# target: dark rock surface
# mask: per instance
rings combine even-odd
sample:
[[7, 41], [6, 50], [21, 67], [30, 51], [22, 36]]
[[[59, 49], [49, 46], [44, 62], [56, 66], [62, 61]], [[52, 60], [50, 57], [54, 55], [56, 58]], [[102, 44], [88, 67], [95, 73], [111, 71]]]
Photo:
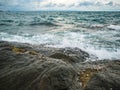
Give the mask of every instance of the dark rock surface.
[[77, 48], [54, 48], [44, 47], [44, 45], [36, 45], [24, 44], [13, 42], [9, 42], [1, 41], [0, 44], [0, 90], [120, 90], [120, 61], [118, 60], [109, 61], [111, 60], [105, 60], [90, 62], [85, 62], [88, 57], [89, 59], [89, 54]]
[[105, 70], [102, 71], [94, 75], [91, 79], [86, 87], [86, 89], [84, 90], [120, 90], [120, 61], [116, 61], [112, 62], [112, 61], [108, 63], [110, 64], [107, 64]]

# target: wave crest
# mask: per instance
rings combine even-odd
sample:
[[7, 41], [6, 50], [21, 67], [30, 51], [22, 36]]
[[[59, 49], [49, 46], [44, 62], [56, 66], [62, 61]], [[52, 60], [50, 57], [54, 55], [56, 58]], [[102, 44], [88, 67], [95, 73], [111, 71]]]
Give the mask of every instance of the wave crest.
[[112, 25], [108, 26], [109, 29], [118, 30], [120, 30], [120, 25]]
[[28, 25], [32, 26], [39, 25], [52, 26], [58, 26], [58, 25], [51, 22], [33, 22]]

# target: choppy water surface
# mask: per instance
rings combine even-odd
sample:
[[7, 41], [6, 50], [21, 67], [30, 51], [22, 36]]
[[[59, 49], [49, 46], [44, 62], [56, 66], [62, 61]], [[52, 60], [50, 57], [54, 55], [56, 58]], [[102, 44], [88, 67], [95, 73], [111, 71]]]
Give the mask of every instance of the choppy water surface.
[[86, 51], [90, 54], [96, 55], [95, 56], [99, 59], [120, 59], [120, 12], [0, 12], [0, 40], [9, 41], [19, 42], [23, 43], [40, 44], [46, 44], [46, 46], [51, 47], [63, 48], [66, 47], [76, 47]]

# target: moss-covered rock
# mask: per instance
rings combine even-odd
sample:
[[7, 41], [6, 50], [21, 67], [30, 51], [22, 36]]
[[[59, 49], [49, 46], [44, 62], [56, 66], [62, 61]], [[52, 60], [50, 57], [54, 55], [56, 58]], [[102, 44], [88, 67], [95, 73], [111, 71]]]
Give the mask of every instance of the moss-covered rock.
[[100, 72], [103, 68], [88, 68], [84, 69], [84, 70], [80, 72], [80, 76], [79, 79], [82, 85], [82, 86], [84, 90], [90, 80], [96, 73]]
[[26, 52], [26, 50], [24, 49], [13, 46], [12, 49], [12, 50], [14, 53], [18, 53], [18, 54]]

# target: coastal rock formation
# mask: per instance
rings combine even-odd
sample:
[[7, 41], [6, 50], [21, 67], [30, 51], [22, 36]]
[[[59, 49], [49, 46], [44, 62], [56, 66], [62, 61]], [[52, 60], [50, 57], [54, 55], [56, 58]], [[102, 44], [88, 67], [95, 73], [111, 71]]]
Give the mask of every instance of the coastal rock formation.
[[56, 48], [44, 47], [44, 45], [35, 45], [25, 44], [10, 42], [1, 41], [0, 44], [0, 90], [120, 90], [120, 61], [118, 60], [108, 61], [110, 60], [105, 60], [90, 62], [86, 62], [86, 59], [89, 58], [89, 54], [77, 48]]
[[22, 44], [22, 48], [20, 44], [14, 43], [1, 42], [0, 45], [0, 90], [82, 90], [80, 85], [78, 81], [77, 80], [77, 74], [72, 65], [61, 60], [48, 57], [35, 50], [30, 47], [26, 48], [25, 44]]
[[103, 71], [100, 72], [95, 74], [91, 79], [86, 87], [86, 89], [84, 90], [120, 90], [120, 61], [110, 61], [108, 62], [107, 62], [105, 66], [106, 66]]

